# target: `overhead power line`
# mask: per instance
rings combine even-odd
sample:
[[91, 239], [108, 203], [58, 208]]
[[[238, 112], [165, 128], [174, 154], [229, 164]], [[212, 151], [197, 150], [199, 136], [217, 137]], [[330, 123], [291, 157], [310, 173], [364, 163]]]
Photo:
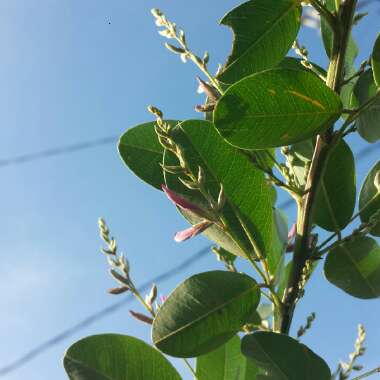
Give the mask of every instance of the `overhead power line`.
[[[55, 346], [71, 336], [99, 320], [117, 311], [134, 300], [131, 294], [129, 296], [119, 301], [92, 314], [75, 325], [65, 330], [32, 349], [18, 359], [6, 366], [0, 368], [0, 376], [4, 376], [18, 369], [26, 364], [39, 355]], [[211, 246], [206, 246], [190, 257], [171, 269], [147, 281], [138, 288], [139, 292], [144, 292], [150, 289], [153, 283], [162, 283], [195, 263], [205, 256], [208, 251], [210, 250]]]
[[38, 160], [46, 159], [51, 157], [68, 154], [97, 147], [114, 143], [118, 142], [119, 136], [109, 136], [99, 139], [86, 141], [78, 143], [40, 151], [32, 153], [17, 156], [7, 159], [0, 159], [0, 168], [13, 165], [19, 165]]

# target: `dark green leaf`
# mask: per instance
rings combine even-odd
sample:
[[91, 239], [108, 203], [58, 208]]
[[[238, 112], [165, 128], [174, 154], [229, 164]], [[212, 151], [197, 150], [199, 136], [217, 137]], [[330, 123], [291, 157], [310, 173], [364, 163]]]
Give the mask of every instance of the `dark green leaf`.
[[259, 371], [253, 361], [248, 359], [242, 355], [240, 348], [241, 343], [239, 336], [235, 336], [224, 345], [213, 351], [205, 355], [198, 357], [196, 363], [196, 370], [197, 380], [254, 380]]
[[106, 334], [102, 335], [96, 335], [85, 338], [72, 345], [67, 351], [64, 358], [64, 366], [68, 375], [71, 380], [169, 380], [180, 380], [181, 378], [176, 370], [165, 357], [152, 347], [144, 342], [133, 337], [113, 334]]
[[[361, 113], [356, 122], [359, 134], [368, 142], [373, 143], [380, 139], [380, 96], [368, 109]], [[372, 70], [368, 70], [363, 74], [362, 74], [356, 83], [353, 92], [351, 102], [354, 107], [359, 107], [362, 105], [376, 94], [377, 90], [373, 77]]]
[[[164, 149], [159, 142], [154, 129], [155, 123], [154, 121], [149, 123], [142, 124], [128, 130], [121, 138], [119, 144], [119, 152], [126, 165], [139, 177], [144, 181], [154, 187], [161, 190], [161, 186], [164, 182], [163, 173], [162, 168], [158, 165], [162, 163]], [[168, 123], [174, 125], [178, 123], [178, 121], [169, 120]]]
[[[378, 161], [370, 171], [367, 176], [362, 186], [360, 193], [359, 199], [359, 203], [360, 217], [363, 222], [367, 223], [370, 219], [376, 212], [380, 212], [380, 194], [374, 183], [375, 177], [380, 171], [380, 161]], [[379, 217], [379, 221], [371, 231], [371, 234], [375, 236], [380, 236], [380, 214]]]
[[176, 357], [195, 357], [208, 353], [226, 342], [234, 336], [247, 321], [257, 307], [260, 299], [260, 292], [255, 281], [246, 275], [234, 272], [220, 271], [213, 271], [195, 275], [186, 280], [175, 289], [160, 309], [153, 323], [152, 338], [155, 345], [163, 352]]
[[242, 351], [248, 358], [253, 359], [258, 366], [266, 371], [268, 375], [260, 376], [260, 379], [271, 380], [331, 380], [331, 372], [325, 361], [318, 356], [307, 347], [289, 336], [270, 332], [258, 332], [244, 337], [242, 341]]
[[341, 245], [336, 247], [330, 251], [326, 259], [324, 269], [326, 277], [329, 281], [347, 293], [355, 297], [365, 299], [376, 298], [380, 296], [380, 248], [374, 239], [367, 237], [361, 237], [351, 240]]
[[301, 9], [299, 1], [293, 0], [251, 0], [237, 7], [231, 11], [221, 20], [221, 24], [226, 25], [231, 27], [234, 33], [234, 40], [232, 53], [229, 57], [224, 69], [218, 78], [223, 82], [228, 83], [234, 83], [246, 76], [276, 66], [285, 56], [292, 45], [298, 33], [301, 19]]
[[349, 146], [342, 140], [332, 150], [327, 160], [325, 171], [320, 183], [315, 201], [314, 216], [314, 222], [319, 226], [329, 231], [335, 231], [340, 230], [347, 226], [354, 212], [356, 197], [356, 184], [355, 163], [354, 156]]
[[[282, 249], [274, 227], [272, 193], [266, 181], [262, 172], [255, 168], [247, 155], [227, 144], [220, 136], [212, 124], [206, 121], [193, 120], [181, 123], [174, 131], [173, 139], [182, 146], [185, 156], [191, 167], [193, 172], [197, 173], [199, 165], [205, 170], [206, 187], [211, 191], [212, 195], [216, 200], [222, 183], [226, 199], [226, 203], [222, 211], [223, 216], [231, 232], [233, 240], [246, 252], [255, 255], [248, 238], [240, 224], [243, 223], [252, 238], [265, 254], [269, 255]], [[186, 189], [178, 180], [177, 176], [166, 173], [165, 177], [168, 187], [202, 207], [208, 207], [198, 192]], [[245, 257], [243, 252], [230, 244], [227, 246], [215, 238], [219, 236], [212, 236], [218, 243], [232, 253]], [[166, 155], [164, 163], [175, 164], [171, 155]], [[211, 228], [206, 231], [206, 237], [208, 233], [224, 232], [214, 226], [214, 232]]]
[[380, 34], [378, 34], [373, 50], [372, 54], [371, 63], [372, 68], [375, 82], [378, 88], [379, 86], [380, 88]]
[[231, 86], [219, 100], [214, 111], [214, 122], [219, 132], [230, 144], [245, 149], [264, 149], [292, 144], [309, 138], [325, 130], [340, 116], [342, 106], [338, 95], [329, 88], [315, 75], [307, 71], [282, 69], [274, 69], [249, 76]]

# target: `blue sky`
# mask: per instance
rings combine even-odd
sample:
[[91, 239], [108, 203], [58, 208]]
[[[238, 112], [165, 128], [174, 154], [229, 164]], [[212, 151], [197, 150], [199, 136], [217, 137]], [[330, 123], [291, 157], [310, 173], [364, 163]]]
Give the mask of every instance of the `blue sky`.
[[[113, 135], [121, 135], [127, 128], [152, 119], [145, 109], [148, 104], [158, 105], [172, 120], [199, 117], [192, 109], [202, 99], [196, 92], [196, 68], [182, 62], [162, 46], [164, 41], [157, 33], [149, 9], [158, 7], [185, 29], [190, 45], [201, 55], [205, 49], [210, 52], [212, 64], [223, 63], [230, 49], [231, 33], [216, 23], [225, 12], [241, 2], [234, 0], [183, 1], [83, 0], [3, 0], [0, 4], [0, 43], [1, 51], [0, 74], [0, 159]], [[1, 254], [0, 259], [0, 367], [11, 362], [35, 346], [100, 309], [120, 300], [107, 294], [105, 290], [113, 285], [104, 258], [99, 252], [97, 217], [104, 216], [130, 261], [135, 282], [139, 284], [179, 263], [207, 244], [203, 238], [179, 245], [172, 240], [173, 232], [187, 225], [163, 195], [140, 182], [120, 161], [115, 143], [89, 150], [21, 165], [1, 168], [0, 237]], [[299, 305], [294, 325], [298, 327], [312, 310], [318, 312], [315, 327], [305, 338], [305, 342], [328, 361], [332, 368], [352, 350], [357, 324], [362, 321], [368, 331], [368, 352], [362, 362], [371, 366], [380, 364], [378, 356], [380, 333], [378, 325], [379, 301], [362, 301], [351, 298], [329, 284], [320, 272], [307, 287], [306, 296]], [[128, 308], [140, 310], [134, 303], [88, 327], [4, 378], [10, 380], [67, 379], [60, 362], [65, 348], [81, 337], [95, 333], [116, 332], [134, 335], [149, 341], [149, 329], [129, 318]], [[355, 32], [363, 52], [358, 60], [367, 58], [379, 28], [378, 13], [364, 20]], [[222, 267], [211, 254], [158, 287], [160, 294], [167, 294], [182, 280], [193, 273]], [[301, 34], [301, 42], [307, 46], [313, 61], [323, 65], [327, 62], [315, 30], [307, 30]], [[375, 152], [358, 164], [358, 184], [379, 155]], [[352, 140], [355, 152], [365, 145], [358, 137]], [[294, 211], [290, 212], [290, 220], [294, 221]]]

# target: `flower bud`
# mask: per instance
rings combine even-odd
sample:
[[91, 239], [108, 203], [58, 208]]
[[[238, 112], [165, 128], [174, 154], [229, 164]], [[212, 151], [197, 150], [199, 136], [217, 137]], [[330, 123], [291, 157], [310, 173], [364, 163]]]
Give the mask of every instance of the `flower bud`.
[[174, 239], [177, 242], [182, 242], [187, 240], [200, 234], [206, 230], [206, 229], [212, 225], [213, 224], [209, 221], [205, 220], [189, 228], [182, 231], [176, 233]]
[[378, 193], [380, 193], [380, 171], [378, 171], [375, 176], [374, 179], [374, 185], [377, 190]]
[[154, 320], [150, 317], [140, 313], [130, 310], [129, 312], [134, 318], [147, 324], [152, 325], [153, 321]]

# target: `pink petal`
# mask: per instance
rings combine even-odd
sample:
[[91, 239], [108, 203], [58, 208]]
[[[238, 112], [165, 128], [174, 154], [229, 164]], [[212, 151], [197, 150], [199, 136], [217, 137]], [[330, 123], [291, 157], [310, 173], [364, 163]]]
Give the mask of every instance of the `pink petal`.
[[182, 231], [176, 233], [174, 239], [177, 242], [182, 242], [187, 240], [198, 235], [208, 228], [212, 223], [208, 221], [203, 221]]
[[288, 242], [290, 242], [295, 238], [297, 233], [296, 224], [294, 223], [291, 227], [288, 233]]
[[202, 210], [196, 205], [188, 201], [173, 191], [169, 189], [166, 185], [162, 185], [162, 189], [167, 196], [175, 205], [187, 210], [188, 210], [199, 215], [203, 214]]

